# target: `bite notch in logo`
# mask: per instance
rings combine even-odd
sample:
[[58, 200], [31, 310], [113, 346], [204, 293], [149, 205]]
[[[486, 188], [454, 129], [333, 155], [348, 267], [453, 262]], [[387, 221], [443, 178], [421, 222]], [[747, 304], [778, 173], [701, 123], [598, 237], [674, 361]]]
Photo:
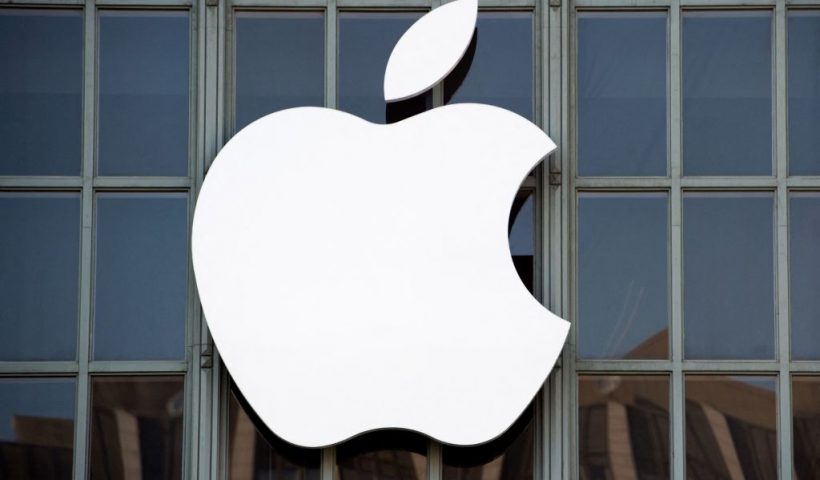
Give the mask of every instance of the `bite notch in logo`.
[[[198, 198], [192, 232], [193, 263], [200, 297], [213, 338], [237, 386], [260, 418], [277, 435], [294, 444], [310, 447], [328, 446], [369, 430], [395, 427], [419, 431], [448, 444], [471, 445], [489, 441], [504, 432], [524, 410], [551, 371], [570, 326], [538, 303], [519, 280], [511, 259], [507, 234], [508, 215], [516, 192], [526, 174], [556, 146], [536, 125], [508, 110], [481, 104], [454, 104], [433, 109], [393, 124], [377, 125], [341, 111], [312, 107], [299, 107], [270, 114], [250, 124], [228, 142], [212, 164]], [[443, 80], [464, 54], [475, 30], [477, 0], [456, 0], [425, 15], [404, 34], [391, 54], [385, 77], [385, 100], [397, 101], [417, 95]]]

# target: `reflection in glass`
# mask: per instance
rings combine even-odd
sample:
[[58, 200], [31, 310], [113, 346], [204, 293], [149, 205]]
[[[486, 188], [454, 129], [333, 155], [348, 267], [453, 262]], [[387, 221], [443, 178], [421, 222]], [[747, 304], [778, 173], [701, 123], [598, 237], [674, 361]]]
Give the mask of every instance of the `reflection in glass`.
[[770, 10], [756, 11], [700, 12], [684, 11], [682, 15], [683, 91], [683, 166], [685, 175], [772, 175], [772, 52], [771, 48], [772, 18]]
[[788, 105], [789, 169], [791, 175], [820, 175], [820, 137], [817, 133], [820, 129], [820, 10], [788, 10], [788, 87], [789, 101]]
[[814, 376], [792, 376], [792, 383], [793, 445], [794, 478], [801, 480], [820, 478], [820, 377]]
[[665, 12], [578, 12], [578, 169], [579, 175], [594, 176], [614, 175], [629, 176], [647, 175], [662, 176], [667, 173], [667, 20]]
[[427, 438], [414, 432], [394, 430], [383, 430], [360, 435], [336, 447], [337, 468], [336, 477], [340, 480], [425, 480], [427, 476]]
[[236, 84], [235, 119], [235, 132], [255, 120], [278, 110], [300, 106], [322, 106], [324, 102], [324, 20], [322, 12], [237, 12], [235, 18], [235, 80]]
[[820, 193], [793, 193], [790, 199], [789, 239], [790, 243], [789, 251], [791, 342], [792, 359], [799, 360], [820, 359], [820, 296], [817, 289], [820, 284], [820, 220]]
[[444, 445], [443, 450], [443, 480], [482, 480], [486, 479], [501, 480], [525, 480], [533, 478], [534, 424], [532, 404], [530, 405], [507, 431], [499, 437], [487, 443], [472, 447], [456, 447]]
[[0, 192], [0, 360], [12, 361], [33, 360], [75, 360], [79, 289], [80, 221], [80, 194], [68, 193], [22, 193]]
[[4, 152], [0, 157], [0, 175], [80, 175], [82, 113], [83, 19], [81, 10], [28, 10], [3, 8], [0, 12], [0, 98], [0, 143]]
[[187, 299], [187, 199], [184, 193], [148, 194], [98, 194], [96, 205], [96, 266], [94, 304], [94, 358], [100, 360], [183, 359], [185, 343], [185, 319]]
[[300, 448], [288, 443], [277, 437], [265, 426], [243, 399], [236, 386], [232, 384], [230, 398], [228, 428], [228, 480], [319, 480], [320, 450]]
[[668, 218], [667, 195], [662, 193], [624, 194], [594, 193], [581, 193], [578, 200], [578, 307], [579, 329], [578, 351], [581, 358], [668, 358]]
[[99, 22], [99, 69], [98, 170], [101, 175], [156, 175], [179, 176], [187, 175], [188, 153], [189, 21], [187, 12], [171, 11], [122, 11], [101, 11]]
[[[444, 95], [445, 103], [482, 103], [502, 107], [517, 113], [528, 119], [533, 120], [534, 97], [533, 32], [533, 15], [528, 12], [485, 12], [479, 12], [475, 41], [474, 53], [468, 52], [466, 61], [446, 78], [444, 84]], [[471, 64], [468, 60], [472, 54]]]
[[776, 379], [769, 376], [727, 376], [685, 375], [686, 406], [686, 459], [687, 479], [732, 479], [763, 480], [777, 478], [778, 466], [776, 422]]
[[508, 232], [510, 249], [514, 265], [521, 280], [530, 292], [533, 292], [534, 269], [535, 227], [534, 193], [530, 190], [520, 190], [517, 194], [510, 212]]
[[32, 379], [7, 378], [0, 380], [0, 479], [17, 479], [68, 480], [72, 478], [75, 399], [75, 383], [73, 379], [38, 378]]
[[[375, 123], [398, 120], [398, 118], [388, 118], [388, 112], [383, 94], [383, 81], [386, 64], [393, 47], [404, 32], [420, 17], [423, 13], [395, 12], [340, 12], [339, 17], [339, 39], [338, 108]], [[399, 102], [403, 108], [402, 116], [406, 116], [426, 110], [430, 106], [431, 96], [421, 95], [404, 102]]]
[[688, 359], [774, 359], [774, 344], [773, 199], [770, 193], [684, 194], [683, 225], [684, 294], [684, 325], [685, 355]]
[[581, 375], [578, 382], [579, 454], [579, 470], [581, 479], [657, 479], [670, 478], [669, 380], [667, 376], [655, 375], [631, 376]]
[[91, 378], [91, 410], [89, 467], [91, 480], [140, 479], [165, 480], [176, 480], [182, 478], [183, 401], [183, 376], [147, 376], [115, 377], [100, 376]]

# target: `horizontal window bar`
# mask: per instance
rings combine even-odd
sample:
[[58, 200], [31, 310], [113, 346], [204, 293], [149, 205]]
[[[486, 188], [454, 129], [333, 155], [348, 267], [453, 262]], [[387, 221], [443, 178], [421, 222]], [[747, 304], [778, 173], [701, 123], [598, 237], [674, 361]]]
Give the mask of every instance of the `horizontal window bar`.
[[66, 361], [27, 361], [23, 362], [0, 362], [0, 375], [9, 375], [48, 374], [53, 374], [76, 373], [79, 369], [78, 362]]

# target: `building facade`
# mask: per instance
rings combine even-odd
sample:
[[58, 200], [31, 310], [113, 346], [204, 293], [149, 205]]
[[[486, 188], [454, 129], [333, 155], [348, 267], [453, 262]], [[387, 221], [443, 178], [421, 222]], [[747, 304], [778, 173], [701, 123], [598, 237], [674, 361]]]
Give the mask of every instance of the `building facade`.
[[[405, 29], [440, 0], [0, 0], [0, 479], [380, 479], [425, 480], [634, 479], [820, 479], [820, 135], [820, 4], [807, 0], [481, 0], [476, 37], [463, 62], [444, 82], [419, 98], [386, 108], [381, 95], [386, 58]], [[190, 266], [190, 225], [197, 193], [212, 159], [232, 134], [262, 115], [288, 107], [314, 105], [342, 109], [377, 123], [395, 121], [430, 108], [459, 101], [499, 105], [534, 121], [554, 139], [559, 148], [524, 180], [509, 219], [511, 255], [522, 280], [539, 300], [572, 323], [568, 344], [546, 384], [514, 425], [496, 441], [473, 447], [446, 446], [413, 432], [387, 430], [365, 434], [331, 448], [302, 449], [279, 440], [264, 427], [236, 389], [207, 331]]]

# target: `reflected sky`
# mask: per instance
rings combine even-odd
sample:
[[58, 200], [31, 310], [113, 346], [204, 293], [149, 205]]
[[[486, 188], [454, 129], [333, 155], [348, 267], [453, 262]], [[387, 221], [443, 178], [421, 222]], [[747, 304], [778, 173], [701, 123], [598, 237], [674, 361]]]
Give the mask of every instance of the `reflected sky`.
[[788, 105], [789, 167], [790, 175], [820, 175], [820, 136], [818, 132], [820, 128], [820, 11], [788, 10], [788, 87], [789, 101]]

